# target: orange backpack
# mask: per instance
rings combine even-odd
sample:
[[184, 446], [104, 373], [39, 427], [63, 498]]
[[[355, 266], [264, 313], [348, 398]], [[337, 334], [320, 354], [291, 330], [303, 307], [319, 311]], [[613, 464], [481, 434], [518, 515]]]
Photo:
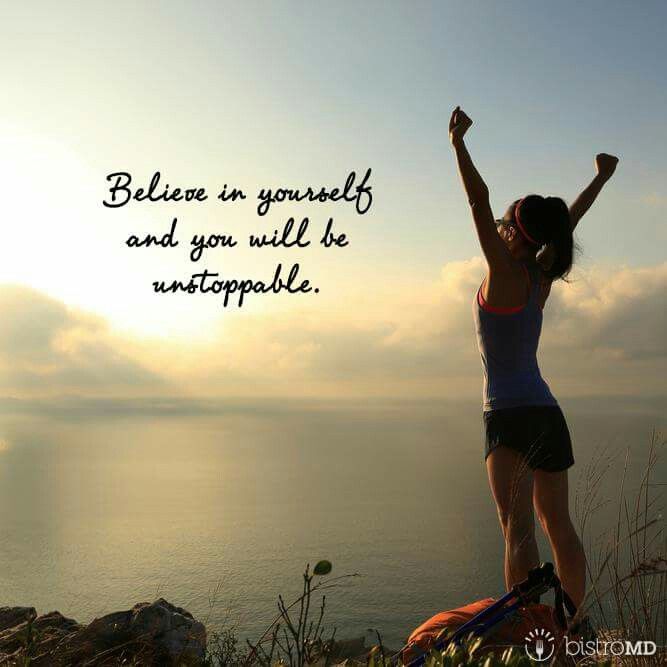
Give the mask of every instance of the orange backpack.
[[[488, 630], [484, 637], [482, 646], [490, 651], [499, 646], [502, 650], [508, 646], [523, 646], [529, 633], [542, 630], [549, 632], [555, 638], [557, 645], [563, 639], [564, 631], [556, 620], [554, 608], [548, 605], [532, 603], [520, 608], [502, 622]], [[453, 632], [497, 601], [493, 598], [486, 598], [452, 610], [441, 612], [431, 617], [412, 632], [402, 653], [403, 664], [407, 664], [421, 653], [430, 651], [439, 635], [446, 628]]]
[[[470, 635], [482, 639], [482, 647], [491, 651], [494, 647], [521, 646], [533, 642], [539, 643], [542, 652], [546, 640], [553, 648], [561, 643], [567, 627], [565, 611], [573, 618], [577, 611], [567, 593], [563, 589], [551, 563], [544, 563], [529, 572], [527, 579], [516, 585], [500, 599], [486, 598], [455, 609], [438, 613], [426, 621], [412, 632], [406, 644], [396, 656], [403, 664], [415, 667], [424, 663], [426, 654], [432, 649], [442, 650], [450, 643], [460, 643]], [[553, 589], [555, 594], [554, 607], [538, 603], [539, 596]], [[449, 632], [445, 636], [441, 636], [446, 628]]]

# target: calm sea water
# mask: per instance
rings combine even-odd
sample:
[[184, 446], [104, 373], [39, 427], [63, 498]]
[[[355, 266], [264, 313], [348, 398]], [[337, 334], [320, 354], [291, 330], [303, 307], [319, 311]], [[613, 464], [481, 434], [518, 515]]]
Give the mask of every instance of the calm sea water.
[[[334, 563], [333, 575], [361, 573], [327, 594], [328, 626], [337, 625], [337, 636], [358, 636], [376, 627], [390, 646], [398, 647], [413, 627], [435, 612], [502, 592], [502, 542], [483, 467], [480, 415], [476, 404], [430, 402], [358, 405], [274, 404], [179, 409], [171, 405], [140, 408], [57, 410], [7, 410], [0, 417], [0, 605], [34, 605], [42, 612], [56, 609], [81, 621], [161, 596], [190, 610], [213, 629], [235, 623], [241, 637], [256, 638], [275, 615], [278, 593], [290, 600], [299, 593], [304, 565], [326, 557]], [[617, 498], [625, 448], [630, 446], [631, 488], [644, 461], [651, 428], [665, 428], [657, 409], [594, 411], [564, 404], [574, 438], [577, 463], [571, 478], [572, 493], [595, 452], [618, 453], [605, 480], [604, 493]], [[595, 531], [611, 524], [615, 510], [612, 506], [597, 513]], [[664, 458], [657, 472], [667, 482]]]

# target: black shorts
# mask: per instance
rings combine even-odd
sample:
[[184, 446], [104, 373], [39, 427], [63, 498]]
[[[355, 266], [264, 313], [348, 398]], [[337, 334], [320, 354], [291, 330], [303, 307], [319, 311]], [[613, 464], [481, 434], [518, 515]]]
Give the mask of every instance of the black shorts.
[[483, 412], [485, 428], [485, 459], [498, 446], [507, 446], [522, 454], [531, 468], [554, 472], [565, 470], [574, 464], [570, 434], [563, 414], [559, 406], [523, 406]]

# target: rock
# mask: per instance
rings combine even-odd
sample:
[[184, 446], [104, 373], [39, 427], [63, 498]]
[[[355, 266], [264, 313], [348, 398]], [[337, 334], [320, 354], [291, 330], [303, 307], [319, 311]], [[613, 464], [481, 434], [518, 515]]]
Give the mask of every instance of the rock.
[[0, 650], [6, 653], [11, 654], [29, 646], [35, 648], [39, 646], [41, 652], [55, 644], [71, 632], [81, 627], [74, 620], [66, 618], [58, 612], [52, 612], [36, 618], [36, 613], [29, 615], [27, 619], [19, 622], [13, 627], [5, 629], [0, 635]]
[[93, 620], [89, 625], [83, 626], [55, 611], [38, 617], [34, 609], [24, 607], [0, 608], [0, 665], [23, 664], [28, 657], [33, 667], [68, 665], [104, 665], [117, 664], [124, 659], [130, 664], [153, 665], [184, 665], [199, 664], [206, 653], [206, 630], [188, 611], [173, 605], [161, 598], [152, 603], [141, 603], [126, 611], [115, 612]]
[[150, 605], [146, 603], [137, 605], [132, 609], [133, 615], [130, 622], [131, 632], [136, 636], [151, 636], [155, 642], [161, 646], [168, 656], [174, 659], [196, 660], [204, 658], [206, 643], [206, 631], [203, 624], [195, 620], [189, 612], [182, 608], [174, 606], [162, 598]]
[[36, 610], [32, 607], [0, 607], [0, 632], [13, 627], [36, 616]]

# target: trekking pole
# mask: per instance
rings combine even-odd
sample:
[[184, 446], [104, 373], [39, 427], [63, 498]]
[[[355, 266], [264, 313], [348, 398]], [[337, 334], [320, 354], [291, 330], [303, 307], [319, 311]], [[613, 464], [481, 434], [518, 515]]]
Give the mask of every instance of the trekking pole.
[[[560, 589], [560, 583], [554, 572], [553, 564], [549, 563], [544, 563], [528, 572], [528, 577], [524, 581], [514, 585], [505, 595], [461, 626], [451, 637], [447, 637], [434, 643], [430, 650], [441, 650], [448, 644], [453, 642], [457, 644], [468, 635], [480, 636], [516, 611], [552, 588]], [[420, 656], [409, 662], [406, 667], [421, 667], [426, 661], [427, 652], [423, 652]], [[411, 646], [406, 644], [391, 660], [391, 665], [398, 665], [402, 660], [402, 653]], [[513, 604], [506, 606], [514, 600]]]

